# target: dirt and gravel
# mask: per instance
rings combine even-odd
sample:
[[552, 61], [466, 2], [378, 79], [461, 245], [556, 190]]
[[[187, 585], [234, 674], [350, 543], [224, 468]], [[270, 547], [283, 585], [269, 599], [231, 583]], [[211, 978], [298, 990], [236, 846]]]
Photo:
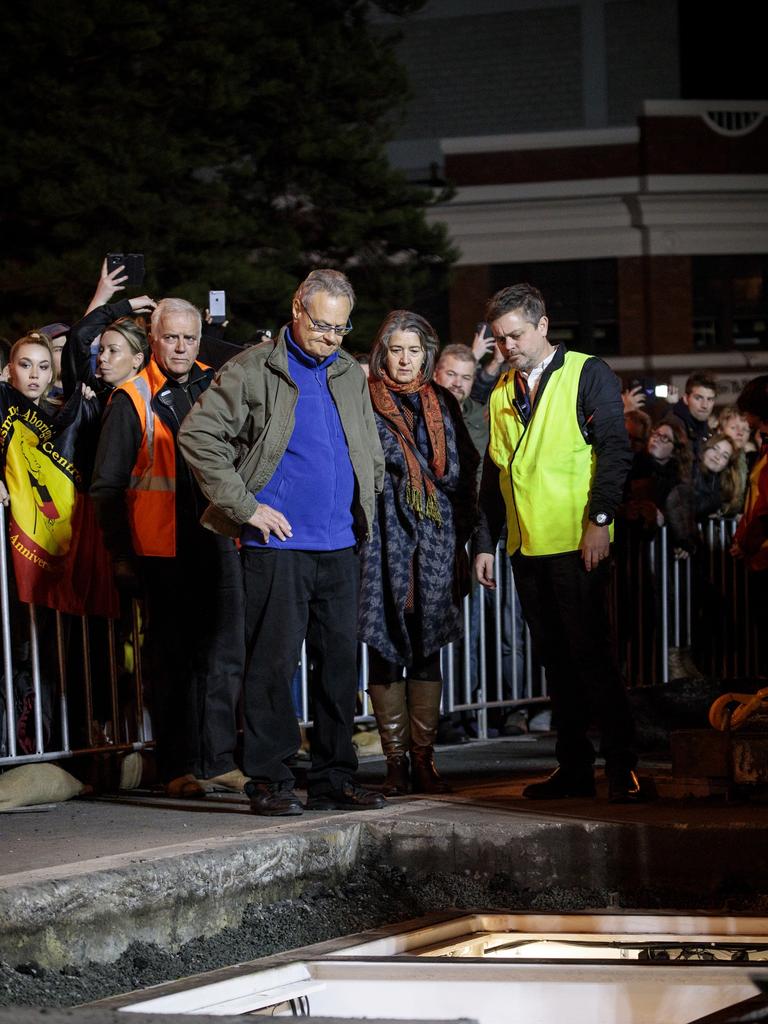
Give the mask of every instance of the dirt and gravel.
[[[0, 962], [0, 1006], [68, 1007], [142, 988], [414, 917], [438, 910], [576, 911], [608, 907], [660, 907], [673, 905], [671, 893], [618, 894], [588, 889], [550, 889], [539, 893], [518, 890], [507, 875], [490, 877], [479, 874], [441, 875], [414, 878], [402, 870], [386, 869], [354, 871], [343, 883], [331, 889], [315, 883], [299, 896], [266, 905], [252, 904], [246, 911], [241, 925], [210, 938], [190, 941], [175, 952], [144, 944], [133, 944], [112, 964], [81, 963], [53, 971], [30, 962], [14, 968]], [[750, 895], [747, 907], [730, 900], [727, 908], [766, 912], [768, 898]]]

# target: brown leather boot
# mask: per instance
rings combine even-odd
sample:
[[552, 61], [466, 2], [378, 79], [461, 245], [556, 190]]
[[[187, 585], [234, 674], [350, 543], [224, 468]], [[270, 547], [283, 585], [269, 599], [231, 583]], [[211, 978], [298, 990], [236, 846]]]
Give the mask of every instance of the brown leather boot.
[[387, 775], [381, 791], [388, 796], [405, 794], [409, 792], [409, 770], [408, 759], [409, 737], [409, 722], [404, 683], [372, 684], [368, 689], [387, 765]]
[[434, 743], [438, 726], [442, 685], [441, 681], [428, 681], [407, 679], [407, 698], [410, 723], [411, 753], [411, 783], [413, 793], [445, 793], [451, 791], [451, 787], [442, 779], [437, 771], [434, 760]]

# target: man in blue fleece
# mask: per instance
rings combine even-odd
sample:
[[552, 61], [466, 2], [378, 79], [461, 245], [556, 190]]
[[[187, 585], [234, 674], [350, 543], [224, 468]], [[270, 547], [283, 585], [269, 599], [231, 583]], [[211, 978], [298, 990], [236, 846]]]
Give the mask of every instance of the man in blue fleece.
[[382, 486], [383, 460], [364, 375], [358, 363], [339, 346], [350, 329], [354, 294], [347, 277], [334, 270], [315, 270], [299, 287], [292, 302], [292, 320], [279, 334], [235, 357], [222, 368], [207, 394], [185, 420], [180, 444], [210, 505], [202, 521], [214, 530], [240, 536], [246, 584], [246, 638], [248, 653], [244, 697], [244, 771], [253, 780], [245, 786], [254, 814], [291, 816], [304, 810], [294, 792], [294, 777], [285, 762], [298, 750], [300, 735], [290, 690], [304, 637], [310, 634], [318, 668], [313, 677], [312, 765], [308, 775], [308, 809], [369, 809], [384, 806], [384, 797], [353, 784], [358, 761], [351, 741], [357, 684], [356, 630], [359, 577], [357, 542], [370, 534], [375, 494]]

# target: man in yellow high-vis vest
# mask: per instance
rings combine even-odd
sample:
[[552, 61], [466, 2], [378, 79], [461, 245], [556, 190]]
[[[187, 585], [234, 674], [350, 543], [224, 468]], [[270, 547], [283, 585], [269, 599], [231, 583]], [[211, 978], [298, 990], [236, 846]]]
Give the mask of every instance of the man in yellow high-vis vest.
[[558, 769], [546, 780], [526, 786], [523, 795], [530, 800], [595, 796], [594, 749], [587, 733], [592, 724], [599, 727], [611, 802], [639, 800], [633, 720], [624, 686], [613, 655], [606, 604], [612, 525], [631, 460], [618, 379], [602, 360], [549, 342], [548, 320], [541, 292], [527, 283], [503, 288], [489, 301], [485, 316], [510, 370], [501, 376], [490, 398], [490, 441], [484, 467], [480, 498], [481, 520], [477, 538], [475, 567], [480, 584], [495, 588], [493, 552], [505, 518], [515, 581], [537, 657], [545, 669], [556, 724]]

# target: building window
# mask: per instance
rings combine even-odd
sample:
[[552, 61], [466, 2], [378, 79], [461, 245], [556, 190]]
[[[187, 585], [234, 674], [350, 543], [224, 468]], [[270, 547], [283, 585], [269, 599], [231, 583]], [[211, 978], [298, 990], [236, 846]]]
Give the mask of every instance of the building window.
[[619, 340], [617, 310], [617, 261], [613, 259], [493, 265], [491, 269], [492, 293], [510, 284], [526, 281], [536, 286], [543, 293], [550, 321], [548, 336], [553, 343], [565, 343], [567, 347], [590, 354], [605, 356], [617, 354], [619, 350]]
[[766, 289], [766, 277], [768, 273], [768, 257], [756, 255], [710, 256], [692, 257], [693, 319], [694, 346], [699, 350], [720, 350], [737, 349], [745, 351], [768, 348], [768, 293]]

